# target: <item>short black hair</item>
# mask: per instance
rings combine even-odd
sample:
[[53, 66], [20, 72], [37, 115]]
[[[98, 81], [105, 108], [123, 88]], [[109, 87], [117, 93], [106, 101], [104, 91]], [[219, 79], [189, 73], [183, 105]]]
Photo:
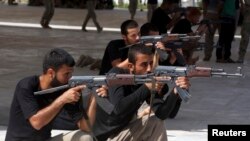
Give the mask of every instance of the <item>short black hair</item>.
[[128, 33], [128, 29], [133, 28], [135, 28], [139, 27], [138, 23], [134, 20], [127, 20], [122, 23], [120, 28], [122, 36], [123, 35], [127, 35]]
[[140, 32], [141, 36], [148, 36], [150, 31], [152, 31], [159, 32], [158, 28], [156, 28], [158, 27], [153, 24], [148, 22], [148, 23], [143, 24], [140, 29]]
[[74, 58], [66, 51], [62, 49], [58, 48], [55, 48], [51, 50], [45, 55], [43, 62], [43, 73], [45, 74], [49, 68], [51, 68], [55, 70], [56, 71], [61, 67], [63, 66], [61, 65], [66, 65], [70, 67], [74, 67], [75, 63]]
[[136, 57], [138, 53], [148, 55], [153, 55], [155, 50], [154, 51], [154, 47], [152, 46], [146, 46], [145, 44], [139, 43], [137, 44], [135, 44], [130, 47], [129, 46], [128, 57], [128, 61], [131, 63], [135, 64], [136, 62]]

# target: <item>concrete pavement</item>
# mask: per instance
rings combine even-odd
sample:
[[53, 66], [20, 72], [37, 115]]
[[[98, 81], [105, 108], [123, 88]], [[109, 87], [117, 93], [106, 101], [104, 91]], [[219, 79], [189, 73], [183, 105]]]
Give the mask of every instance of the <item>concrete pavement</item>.
[[[6, 127], [7, 127], [10, 105], [12, 98], [16, 83], [23, 77], [41, 73], [41, 67], [42, 59], [45, 53], [52, 48], [57, 47], [63, 48], [68, 51], [77, 59], [82, 54], [88, 54], [95, 58], [101, 58], [107, 44], [110, 40], [120, 38], [119, 28], [121, 23], [129, 17], [128, 10], [97, 10], [97, 19], [104, 28], [104, 32], [98, 33], [93, 29], [95, 29], [91, 20], [88, 26], [89, 32], [80, 32], [81, 25], [86, 13], [85, 9], [67, 9], [57, 8], [51, 23], [53, 27], [63, 27], [59, 29], [47, 30], [41, 29], [39, 23], [41, 15], [43, 11], [43, 7], [29, 7], [24, 5], [14, 6], [0, 5], [0, 79], [0, 140], [4, 140]], [[218, 68], [223, 68], [228, 72], [234, 73], [237, 67], [241, 66], [245, 75], [245, 79], [239, 78], [192, 78], [191, 81], [192, 86], [190, 90], [192, 97], [189, 103], [183, 103], [178, 115], [175, 119], [166, 119], [166, 125], [168, 133], [169, 141], [207, 141], [207, 125], [212, 124], [249, 124], [250, 116], [249, 110], [250, 106], [249, 102], [250, 98], [249, 92], [250, 90], [249, 85], [250, 81], [249, 77], [250, 73], [249, 57], [250, 55], [248, 47], [245, 64], [221, 64], [215, 63], [215, 53], [210, 62], [202, 62], [203, 52], [196, 52], [195, 54], [201, 56], [197, 65]], [[91, 71], [87, 68], [76, 68], [75, 75], [80, 75], [97, 74], [97, 71]], [[236, 60], [240, 38], [235, 38], [232, 49], [232, 58]], [[140, 25], [146, 21], [146, 12], [142, 12], [138, 11], [135, 17]], [[22, 27], [22, 23], [34, 26]], [[57, 130], [52, 132], [56, 134]], [[237, 29], [238, 34], [240, 29]]]

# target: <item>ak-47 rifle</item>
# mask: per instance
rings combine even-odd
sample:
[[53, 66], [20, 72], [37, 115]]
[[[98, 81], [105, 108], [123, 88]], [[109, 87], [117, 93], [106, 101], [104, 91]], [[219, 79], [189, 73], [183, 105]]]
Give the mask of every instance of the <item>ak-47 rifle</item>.
[[[172, 49], [175, 53], [176, 51], [177, 56], [180, 56], [176, 58], [181, 58], [181, 56], [176, 50], [178, 48], [183, 47], [179, 45], [181, 43], [187, 41], [200, 39], [200, 36], [189, 36], [186, 34], [164, 34], [162, 35], [157, 35], [145, 36], [141, 36], [138, 43], [135, 44], [152, 44], [154, 47], [157, 42], [160, 42], [164, 43], [165, 47], [168, 48], [168, 47]], [[166, 51], [158, 48], [156, 50], [160, 57], [160, 61], [161, 59], [163, 61], [167, 59], [168, 55]], [[126, 49], [134, 45], [134, 44], [121, 48], [120, 50]], [[182, 60], [184, 60], [183, 58]]]
[[[228, 73], [226, 72], [222, 69], [214, 69], [210, 67], [202, 67], [190, 66], [184, 67], [166, 66], [157, 66], [154, 72], [155, 76], [164, 76], [171, 77], [172, 81], [173, 80], [177, 77], [183, 76], [188, 77], [243, 77], [243, 75], [241, 71], [241, 67], [238, 67], [236, 73]], [[177, 87], [177, 90], [179, 95], [184, 102], [188, 102], [191, 96], [186, 90], [182, 89], [179, 87]]]
[[141, 36], [140, 39], [140, 43], [155, 43], [159, 41], [163, 42], [164, 43], [170, 42], [183, 41], [188, 41], [196, 39], [200, 39], [201, 36], [198, 35], [194, 36], [190, 36], [186, 34], [165, 34], [161, 35], [157, 35], [145, 36]]
[[117, 74], [109, 73], [111, 74], [96, 76], [72, 76], [70, 80], [69, 79], [68, 84], [61, 86], [48, 89], [40, 91], [34, 92], [34, 95], [37, 95], [50, 94], [57, 91], [67, 89], [78, 86], [79, 85], [86, 85], [88, 89], [90, 89], [93, 93], [95, 97], [97, 102], [102, 109], [110, 115], [114, 108], [113, 104], [110, 103], [107, 98], [102, 98], [96, 95], [95, 90], [99, 87], [103, 85], [109, 86], [120, 85], [133, 85], [142, 84], [148, 82], [152, 82], [153, 74], [138, 75], [124, 74]]
[[[183, 47], [183, 43], [186, 42], [194, 40], [196, 41], [196, 40], [200, 39], [200, 37], [199, 35], [193, 36], [189, 36], [186, 34], [163, 34], [165, 35], [160, 35], [146, 36], [142, 36], [140, 39], [140, 43], [141, 43], [145, 44], [150, 43], [154, 45], [158, 42], [162, 42], [164, 44], [165, 48], [169, 48], [176, 55], [178, 63], [179, 62], [183, 67], [186, 63], [185, 62], [185, 60], [181, 54], [177, 51], [178, 48], [182, 48]], [[165, 51], [158, 48], [156, 50], [160, 57], [160, 60], [163, 61], [167, 59], [168, 55]]]
[[[198, 35], [194, 36], [190, 36], [186, 34], [165, 34], [161, 35], [155, 35], [145, 36], [141, 36], [138, 43], [135, 44], [152, 44], [154, 47], [157, 42], [161, 42], [164, 43], [165, 47], [168, 48], [168, 47], [174, 50], [181, 47], [179, 44], [183, 42], [191, 41], [192, 40], [196, 40], [200, 39], [201, 36]], [[168, 56], [168, 54], [163, 50], [156, 48], [158, 49], [156, 49], [159, 55], [161, 60], [166, 60]], [[131, 46], [135, 45], [134, 44], [123, 47], [123, 48], [119, 49], [122, 50], [128, 48]]]
[[[40, 95], [52, 93], [57, 91], [74, 87], [85, 84], [89, 89], [93, 90], [93, 94], [94, 93], [96, 92], [92, 89], [98, 87], [102, 85], [112, 86], [117, 85], [134, 85], [147, 83], [154, 82], [164, 83], [168, 83], [174, 79], [181, 76], [192, 77], [209, 77], [214, 76], [237, 77], [242, 77], [243, 75], [241, 72], [241, 68], [238, 68], [238, 72], [233, 74], [226, 73], [223, 69], [213, 69], [211, 68], [190, 66], [186, 67], [161, 66], [157, 66], [154, 72], [149, 74], [142, 75], [124, 74], [117, 74], [111, 73], [106, 75], [100, 76], [73, 76], [69, 81], [67, 85], [65, 85], [40, 91], [34, 92], [34, 95]], [[114, 108], [113, 104], [110, 103], [107, 98], [102, 98], [94, 94], [99, 105], [104, 111], [110, 114], [112, 112]], [[178, 87], [177, 88], [178, 93], [184, 102], [188, 102], [191, 96], [187, 91]]]

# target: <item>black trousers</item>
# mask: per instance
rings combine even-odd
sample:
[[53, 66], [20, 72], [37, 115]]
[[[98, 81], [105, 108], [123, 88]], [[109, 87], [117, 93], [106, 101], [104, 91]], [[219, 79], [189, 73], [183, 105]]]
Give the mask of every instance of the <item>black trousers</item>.
[[223, 18], [220, 18], [222, 22], [221, 25], [221, 30], [219, 36], [219, 45], [216, 50], [216, 55], [218, 61], [218, 59], [222, 59], [226, 60], [230, 58], [231, 54], [231, 45], [234, 38], [235, 24], [235, 19], [222, 17]]

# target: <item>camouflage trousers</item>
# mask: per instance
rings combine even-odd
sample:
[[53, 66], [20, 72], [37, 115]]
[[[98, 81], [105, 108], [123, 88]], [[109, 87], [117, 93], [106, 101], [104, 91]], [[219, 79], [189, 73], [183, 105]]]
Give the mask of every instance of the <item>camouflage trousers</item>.
[[[219, 23], [214, 23], [216, 24], [212, 24], [210, 25], [211, 29], [206, 31], [205, 36], [205, 42], [204, 57], [205, 55], [204, 59], [206, 60], [210, 60], [211, 56], [212, 58], [212, 54], [214, 47], [214, 36], [217, 30], [218, 30], [219, 33], [220, 25]], [[207, 16], [206, 14], [205, 18], [210, 20], [213, 21], [218, 21], [219, 19], [217, 14], [211, 13], [207, 13]]]
[[55, 1], [53, 0], [44, 0], [45, 11], [44, 12], [41, 19], [41, 22], [47, 25], [49, 24], [54, 14], [55, 8]]
[[238, 55], [238, 60], [243, 61], [244, 61], [245, 56], [249, 41], [250, 31], [250, 22], [243, 21], [243, 22], [241, 30], [241, 36], [242, 36], [241, 38], [239, 50]]

